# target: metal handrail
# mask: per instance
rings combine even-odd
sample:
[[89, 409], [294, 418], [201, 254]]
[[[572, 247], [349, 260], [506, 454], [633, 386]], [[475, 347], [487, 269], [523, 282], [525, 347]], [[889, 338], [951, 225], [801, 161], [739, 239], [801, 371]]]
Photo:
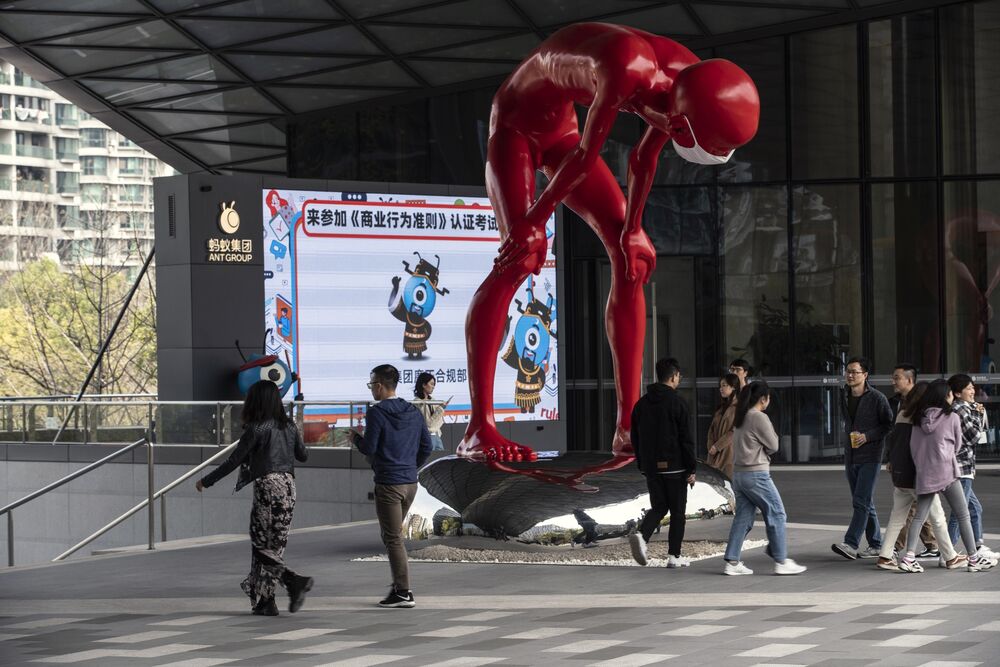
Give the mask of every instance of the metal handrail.
[[[14, 545], [13, 510], [93, 470], [98, 468], [132, 450], [145, 444], [149, 447], [148, 464], [152, 469], [152, 444], [146, 436], [112, 453], [105, 457], [59, 479], [1, 508], [0, 514], [7, 513], [7, 530], [8, 566], [14, 566]], [[150, 492], [152, 488], [152, 477], [150, 483]], [[152, 513], [150, 513], [150, 521], [152, 521]]]
[[[63, 560], [143, 509], [148, 506], [150, 510], [150, 516], [153, 515], [153, 502], [180, 484], [187, 480], [221, 457], [227, 454], [235, 448], [239, 440], [229, 445], [187, 472], [155, 493], [151, 493], [148, 498], [133, 507], [120, 516], [55, 558], [53, 562]], [[152, 534], [150, 540], [152, 544]]]

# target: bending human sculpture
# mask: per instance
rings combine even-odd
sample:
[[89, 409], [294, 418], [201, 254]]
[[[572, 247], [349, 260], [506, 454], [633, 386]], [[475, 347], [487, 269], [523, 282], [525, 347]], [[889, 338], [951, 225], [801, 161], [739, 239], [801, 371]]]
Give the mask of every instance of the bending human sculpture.
[[[499, 435], [493, 414], [496, 362], [511, 299], [528, 275], [540, 273], [547, 252], [546, 222], [561, 201], [582, 217], [602, 241], [611, 261], [612, 281], [605, 319], [612, 354], [617, 398], [617, 421], [611, 449], [616, 455], [631, 456], [629, 417], [640, 392], [645, 320], [644, 286], [655, 268], [656, 252], [642, 225], [642, 214], [660, 154], [669, 140], [684, 159], [701, 164], [721, 164], [756, 134], [760, 101], [754, 83], [742, 69], [725, 59], [699, 60], [690, 50], [671, 40], [630, 27], [586, 22], [561, 29], [543, 42], [501, 85], [493, 100], [485, 180], [503, 239], [493, 269], [473, 296], [466, 323], [471, 409], [470, 421], [458, 454], [493, 461], [535, 460], [534, 452]], [[637, 114], [648, 126], [629, 156], [626, 196], [600, 154], [619, 112]], [[548, 178], [548, 185], [535, 197], [535, 172], [540, 169]], [[589, 108], [582, 132], [577, 119], [575, 104]]]

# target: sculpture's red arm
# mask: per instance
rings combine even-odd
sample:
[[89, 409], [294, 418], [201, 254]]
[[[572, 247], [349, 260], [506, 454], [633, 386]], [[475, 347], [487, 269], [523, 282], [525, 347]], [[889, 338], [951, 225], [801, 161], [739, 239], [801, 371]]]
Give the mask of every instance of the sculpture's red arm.
[[618, 113], [623, 96], [599, 91], [589, 110], [580, 143], [569, 152], [556, 169], [546, 187], [525, 214], [525, 224], [512, 226], [511, 234], [502, 242], [496, 262], [501, 270], [519, 262], [528, 254], [532, 253], [532, 248], [545, 242], [544, 229], [545, 223], [558, 205], [586, 176], [600, 157], [600, 151], [610, 133]]
[[656, 172], [659, 155], [671, 135], [650, 126], [640, 141], [630, 154], [627, 185], [627, 202], [625, 224], [621, 237], [622, 249], [626, 259], [626, 275], [628, 279], [645, 283], [655, 268], [656, 254], [651, 242], [643, 230], [641, 224], [643, 210]]

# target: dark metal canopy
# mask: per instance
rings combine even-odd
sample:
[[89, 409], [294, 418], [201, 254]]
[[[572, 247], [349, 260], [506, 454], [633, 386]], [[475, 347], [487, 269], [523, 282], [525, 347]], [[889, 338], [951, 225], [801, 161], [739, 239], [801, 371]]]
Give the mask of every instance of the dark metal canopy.
[[887, 15], [943, 3], [939, 0], [699, 0], [668, 1], [623, 0], [0, 0], [0, 56], [181, 171], [286, 173], [285, 121], [289, 117], [341, 106], [415, 97], [497, 83], [548, 34], [567, 24], [580, 21], [603, 21], [633, 26], [677, 39], [693, 49]]

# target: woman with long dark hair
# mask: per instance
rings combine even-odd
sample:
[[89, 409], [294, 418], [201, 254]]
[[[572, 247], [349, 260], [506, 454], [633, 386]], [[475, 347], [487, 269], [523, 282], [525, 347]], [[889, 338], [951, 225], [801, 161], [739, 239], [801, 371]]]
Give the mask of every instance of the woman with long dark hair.
[[[895, 546], [902, 533], [901, 543], [905, 544], [909, 530], [920, 531], [921, 527], [908, 521], [911, 507], [916, 500], [915, 483], [916, 473], [910, 449], [910, 442], [913, 430], [912, 413], [928, 387], [928, 382], [921, 381], [916, 383], [902, 399], [892, 431], [886, 438], [886, 458], [893, 485], [893, 505], [876, 564], [877, 569], [899, 571]], [[941, 564], [948, 569], [964, 568], [967, 564], [966, 556], [955, 552], [948, 537], [946, 519], [939, 499], [935, 495], [929, 511], [929, 519], [939, 546]]]
[[[431, 437], [432, 451], [442, 451], [444, 447], [442, 437], [442, 428], [444, 421], [445, 405], [433, 405], [421, 402], [414, 405], [424, 418]], [[432, 401], [432, 393], [436, 385], [436, 379], [431, 373], [423, 372], [418, 375], [414, 388], [414, 397], [421, 401]]]
[[[954, 374], [948, 381], [954, 397], [951, 409], [959, 416], [962, 432], [962, 444], [956, 455], [960, 470], [959, 480], [966, 498], [975, 540], [981, 553], [995, 559], [996, 554], [984, 546], [982, 527], [983, 506], [976, 495], [973, 487], [976, 470], [976, 446], [987, 441], [986, 436], [987, 423], [985, 408], [982, 404], [975, 401], [976, 387], [971, 377], [966, 374]], [[958, 519], [952, 514], [948, 522], [948, 531], [952, 544], [958, 543], [959, 538]]]
[[[959, 479], [960, 475], [957, 453], [963, 442], [960, 417], [952, 411], [953, 393], [947, 381], [941, 379], [932, 381], [912, 411], [913, 428], [910, 440], [910, 447], [916, 472], [915, 483], [917, 507], [911, 526], [922, 526], [930, 511], [934, 497], [939, 494], [947, 501], [958, 520], [960, 532], [968, 555], [967, 570], [982, 571], [992, 568], [997, 562], [978, 552], [965, 496]], [[906, 554], [899, 562], [899, 570], [906, 572], [919, 572], [923, 570], [914, 556], [920, 539], [919, 530], [911, 530], [908, 536]]]
[[740, 381], [737, 375], [730, 373], [719, 379], [719, 392], [722, 400], [714, 415], [707, 434], [708, 454], [707, 464], [721, 471], [731, 479], [733, 474], [733, 459], [732, 446], [733, 424], [740, 385]]
[[238, 444], [226, 461], [196, 483], [198, 492], [213, 485], [240, 466], [240, 472], [234, 492], [253, 481], [254, 491], [250, 528], [252, 550], [251, 571], [240, 586], [251, 600], [253, 615], [278, 616], [274, 594], [277, 582], [285, 587], [290, 598], [289, 611], [294, 614], [301, 606], [314, 580], [297, 574], [285, 566], [283, 559], [296, 498], [294, 475], [294, 461], [306, 462], [307, 452], [297, 428], [285, 412], [277, 386], [272, 381], [262, 380], [251, 386], [245, 399], [242, 412], [243, 433]]
[[736, 501], [736, 507], [725, 554], [724, 574], [733, 576], [754, 574], [740, 559], [743, 542], [752, 528], [757, 508], [761, 511], [765, 523], [768, 542], [766, 552], [775, 562], [774, 574], [785, 575], [801, 574], [806, 568], [787, 557], [786, 536], [786, 515], [781, 498], [769, 474], [770, 459], [779, 449], [779, 439], [765, 411], [770, 403], [770, 389], [764, 381], [759, 380], [746, 385], [740, 392], [735, 413], [733, 443], [734, 469], [732, 485]]

